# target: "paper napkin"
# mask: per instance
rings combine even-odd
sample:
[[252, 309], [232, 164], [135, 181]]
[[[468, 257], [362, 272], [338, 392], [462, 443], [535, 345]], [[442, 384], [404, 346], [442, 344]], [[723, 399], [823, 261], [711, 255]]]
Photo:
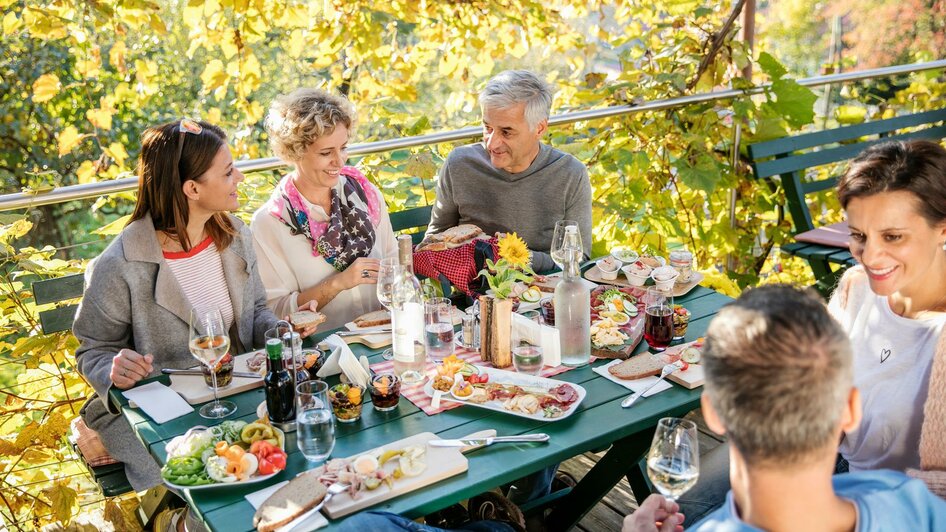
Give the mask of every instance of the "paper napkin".
[[159, 382], [153, 382], [122, 392], [123, 396], [134, 403], [157, 423], [162, 423], [190, 413], [194, 410], [177, 392]]
[[[245, 495], [246, 500], [255, 508], [257, 509], [277, 490], [288, 483], [290, 481], [284, 481], [258, 491]], [[286, 532], [309, 531], [318, 529], [329, 525], [328, 520], [319, 512], [316, 513]]]
[[533, 345], [540, 346], [543, 352], [543, 362], [544, 366], [556, 367], [561, 365], [559, 332], [557, 328], [541, 324], [517, 313], [512, 313], [512, 337], [514, 341], [514, 345], [520, 341], [524, 340]]
[[370, 376], [359, 361], [354, 355], [352, 351], [344, 340], [338, 336], [333, 334], [324, 340], [332, 349], [332, 353], [317, 375], [323, 377], [340, 373], [344, 373], [348, 378], [350, 382], [361, 385], [362, 387], [367, 388]]
[[[639, 393], [658, 380], [658, 376], [653, 376], [635, 380], [626, 380], [615, 377], [607, 370], [611, 366], [623, 362], [622, 360], [614, 360], [610, 363], [602, 366], [592, 368], [594, 371], [611, 381], [616, 383], [636, 393]], [[664, 380], [645, 394], [644, 397], [648, 397], [672, 387], [671, 384]], [[638, 356], [649, 356], [647, 354]]]

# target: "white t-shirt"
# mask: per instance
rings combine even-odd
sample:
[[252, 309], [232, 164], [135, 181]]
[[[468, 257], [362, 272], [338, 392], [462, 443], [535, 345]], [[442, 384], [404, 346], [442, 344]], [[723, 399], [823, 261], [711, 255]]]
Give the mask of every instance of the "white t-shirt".
[[920, 468], [919, 445], [924, 406], [928, 392], [930, 372], [936, 344], [946, 318], [910, 319], [899, 316], [892, 311], [886, 298], [872, 293], [865, 275], [851, 277], [846, 306], [842, 310], [839, 297], [832, 297], [828, 310], [842, 325], [851, 339], [854, 356], [854, 384], [860, 389], [863, 411], [863, 420], [857, 429], [845, 435], [839, 449], [853, 471], [887, 469], [903, 471], [907, 468]]
[[[265, 287], [268, 305], [279, 319], [297, 310], [298, 293], [315, 285], [338, 271], [322, 257], [313, 256], [311, 243], [304, 235], [292, 235], [288, 226], [270, 214], [270, 200], [254, 213], [251, 224], [254, 246], [257, 257], [260, 276]], [[317, 309], [326, 316], [326, 321], [318, 328], [323, 331], [339, 327], [365, 313], [382, 308], [376, 296], [376, 284], [362, 284], [340, 293], [327, 305]], [[373, 185], [365, 194], [377, 194], [380, 199], [380, 223], [375, 229], [376, 237], [374, 246], [367, 258], [379, 258], [397, 255], [397, 244], [383, 197]], [[313, 221], [324, 222], [329, 220], [328, 214], [320, 207], [309, 202], [302, 197]], [[336, 188], [342, 202], [348, 201], [343, 193], [344, 181], [347, 177], [342, 175]]]

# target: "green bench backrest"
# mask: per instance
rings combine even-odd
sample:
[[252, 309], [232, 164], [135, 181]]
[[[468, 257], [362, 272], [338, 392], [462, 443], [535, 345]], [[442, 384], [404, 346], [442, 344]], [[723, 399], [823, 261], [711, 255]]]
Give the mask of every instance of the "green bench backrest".
[[[32, 287], [34, 298], [36, 305], [56, 303], [81, 297], [84, 289], [84, 274], [79, 273], [61, 277], [33, 282]], [[40, 323], [44, 334], [50, 334], [71, 329], [78, 306], [77, 304], [70, 304], [39, 312]]]
[[[780, 176], [796, 234], [815, 228], [804, 196], [834, 187], [837, 181], [837, 176], [810, 182], [802, 180], [808, 169], [851, 159], [871, 145], [890, 140], [906, 140], [920, 138], [938, 140], [946, 138], [946, 108], [919, 113], [778, 139], [749, 145], [747, 149], [755, 177], [759, 179]], [[929, 126], [918, 130], [897, 134], [901, 129]]]
[[392, 227], [395, 232], [400, 232], [409, 229], [420, 228], [420, 231], [411, 233], [412, 240], [413, 244], [417, 244], [423, 239], [424, 231], [429, 224], [432, 210], [432, 206], [426, 206], [403, 210], [390, 213]]

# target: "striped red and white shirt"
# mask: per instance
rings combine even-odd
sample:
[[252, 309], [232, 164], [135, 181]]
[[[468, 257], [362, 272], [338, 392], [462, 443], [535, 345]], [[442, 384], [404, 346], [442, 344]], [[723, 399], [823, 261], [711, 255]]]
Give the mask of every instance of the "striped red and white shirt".
[[234, 319], [232, 303], [225, 278], [220, 255], [210, 236], [187, 252], [163, 252], [163, 256], [181, 287], [185, 296], [195, 309], [219, 308], [226, 330], [230, 329]]

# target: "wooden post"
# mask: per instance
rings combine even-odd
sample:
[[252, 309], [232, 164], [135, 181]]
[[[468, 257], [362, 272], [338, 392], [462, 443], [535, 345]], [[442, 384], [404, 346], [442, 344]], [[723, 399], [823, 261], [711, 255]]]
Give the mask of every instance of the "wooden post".
[[480, 337], [481, 347], [481, 357], [497, 368], [504, 368], [512, 365], [511, 348], [511, 318], [513, 302], [509, 299], [497, 299], [487, 296], [480, 296], [480, 319], [481, 333]]

